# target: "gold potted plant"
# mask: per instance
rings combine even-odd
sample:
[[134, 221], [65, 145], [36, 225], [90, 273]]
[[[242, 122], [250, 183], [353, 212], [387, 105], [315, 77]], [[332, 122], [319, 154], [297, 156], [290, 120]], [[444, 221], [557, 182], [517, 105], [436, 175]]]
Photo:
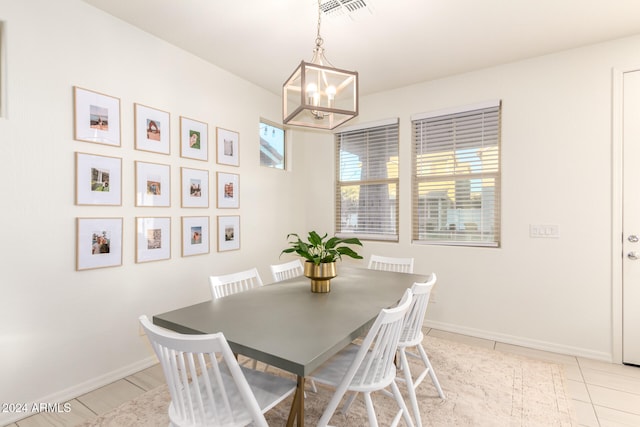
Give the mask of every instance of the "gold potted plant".
[[310, 231], [308, 235], [308, 241], [303, 241], [296, 232], [287, 235], [290, 247], [282, 251], [281, 255], [285, 253], [295, 253], [305, 259], [304, 268], [304, 275], [311, 279], [311, 292], [325, 293], [330, 291], [330, 279], [334, 278], [337, 274], [336, 267], [336, 261], [346, 256], [356, 259], [362, 259], [363, 257], [346, 245], [356, 245], [363, 246], [358, 238], [350, 238], [342, 239], [334, 236], [328, 239], [328, 233], [321, 236], [316, 231]]

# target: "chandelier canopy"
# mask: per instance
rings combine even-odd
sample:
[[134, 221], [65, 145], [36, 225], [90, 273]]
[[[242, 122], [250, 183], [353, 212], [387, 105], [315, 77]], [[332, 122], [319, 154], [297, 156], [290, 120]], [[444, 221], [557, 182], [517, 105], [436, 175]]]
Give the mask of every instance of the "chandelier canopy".
[[331, 130], [358, 115], [358, 72], [335, 68], [324, 56], [323, 40], [320, 34], [321, 17], [320, 0], [318, 0], [318, 11], [317, 34], [311, 62], [302, 61], [283, 86], [283, 124]]

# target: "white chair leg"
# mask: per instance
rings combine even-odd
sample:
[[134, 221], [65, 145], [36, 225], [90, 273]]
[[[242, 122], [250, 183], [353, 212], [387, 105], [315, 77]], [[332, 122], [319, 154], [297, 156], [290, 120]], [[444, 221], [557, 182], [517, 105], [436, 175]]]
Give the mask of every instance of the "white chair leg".
[[342, 383], [336, 390], [333, 395], [331, 399], [327, 405], [319, 421], [318, 422], [317, 427], [328, 427], [328, 423], [331, 418], [336, 410], [346, 391], [347, 385]]
[[378, 427], [377, 417], [376, 416], [375, 411], [371, 397], [371, 393], [369, 392], [365, 392], [364, 394], [364, 398], [366, 405], [369, 422], [369, 427]]
[[407, 358], [404, 347], [400, 347], [398, 352], [400, 357], [400, 361], [404, 378], [406, 382], [407, 390], [409, 397], [412, 409], [414, 415], [415, 425], [418, 427], [422, 427], [421, 418], [415, 390], [416, 387], [414, 386]]
[[408, 409], [398, 387], [394, 380], [391, 384], [391, 388], [399, 407], [400, 407], [405, 422], [408, 427], [415, 427], [415, 426], [412, 420]]
[[425, 350], [421, 344], [417, 346], [420, 353], [422, 359], [424, 363], [427, 368], [432, 381], [438, 392], [440, 398], [445, 399], [445, 396], [443, 391], [438, 380], [434, 370], [430, 362]]
[[356, 396], [357, 396], [357, 392], [353, 392], [348, 398], [344, 405], [342, 409], [343, 414], [346, 414], [348, 411]]

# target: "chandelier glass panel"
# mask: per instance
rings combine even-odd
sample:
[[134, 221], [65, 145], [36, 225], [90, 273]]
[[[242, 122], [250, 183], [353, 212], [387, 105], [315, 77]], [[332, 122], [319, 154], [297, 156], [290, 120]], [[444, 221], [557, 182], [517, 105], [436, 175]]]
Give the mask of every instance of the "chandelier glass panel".
[[320, 2], [318, 0], [318, 24], [314, 52], [311, 62], [302, 61], [283, 86], [283, 124], [324, 129], [333, 129], [358, 115], [358, 73], [336, 68], [324, 57], [323, 40], [320, 35], [320, 21], [321, 17]]

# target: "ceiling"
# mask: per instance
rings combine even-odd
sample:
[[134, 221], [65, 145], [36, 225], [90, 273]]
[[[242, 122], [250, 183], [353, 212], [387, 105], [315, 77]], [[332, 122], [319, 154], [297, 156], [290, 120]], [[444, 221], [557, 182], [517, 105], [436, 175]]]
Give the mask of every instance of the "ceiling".
[[[353, 17], [322, 17], [321, 31], [327, 59], [336, 67], [359, 72], [361, 94], [368, 94], [536, 56], [640, 33], [640, 0], [364, 0], [371, 3], [373, 12], [359, 13]], [[317, 2], [313, 0], [84, 0], [84, 1], [278, 95], [284, 82], [302, 60], [310, 61], [314, 47], [317, 27]]]

